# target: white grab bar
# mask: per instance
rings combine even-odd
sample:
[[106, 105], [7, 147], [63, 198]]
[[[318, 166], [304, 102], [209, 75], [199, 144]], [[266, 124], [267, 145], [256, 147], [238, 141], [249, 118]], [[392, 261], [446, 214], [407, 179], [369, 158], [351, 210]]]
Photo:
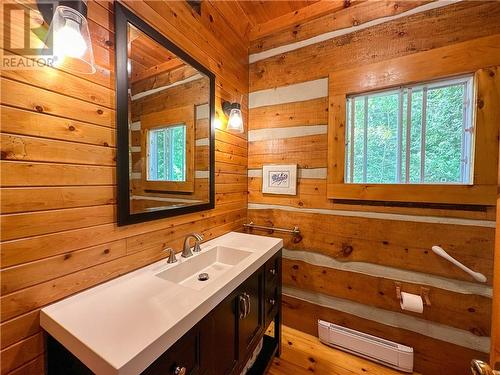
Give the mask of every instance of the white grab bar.
[[487, 278], [482, 274], [478, 272], [476, 272], [472, 270], [451, 256], [443, 249], [439, 246], [432, 246], [432, 251], [436, 254], [442, 257], [461, 269], [473, 277], [476, 281], [481, 282], [486, 282]]

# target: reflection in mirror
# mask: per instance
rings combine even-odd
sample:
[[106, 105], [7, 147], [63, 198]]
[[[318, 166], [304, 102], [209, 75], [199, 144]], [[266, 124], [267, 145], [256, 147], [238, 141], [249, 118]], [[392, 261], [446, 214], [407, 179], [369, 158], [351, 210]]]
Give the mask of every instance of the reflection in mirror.
[[210, 199], [209, 182], [210, 150], [209, 146], [210, 128], [209, 114], [210, 96], [210, 79], [178, 56], [129, 23], [128, 28], [128, 55], [127, 68], [128, 72], [129, 122], [129, 146], [130, 214], [163, 210], [208, 203]]

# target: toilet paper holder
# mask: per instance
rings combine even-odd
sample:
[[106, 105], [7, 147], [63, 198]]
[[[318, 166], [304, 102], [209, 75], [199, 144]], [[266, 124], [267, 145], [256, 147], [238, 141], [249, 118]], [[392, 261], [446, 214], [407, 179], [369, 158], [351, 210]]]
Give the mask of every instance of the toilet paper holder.
[[[431, 306], [430, 297], [429, 299], [430, 289], [425, 287], [421, 287], [420, 290], [420, 295], [422, 299], [425, 306]], [[397, 300], [401, 302], [402, 297], [401, 296], [401, 283], [397, 282], [395, 284]]]

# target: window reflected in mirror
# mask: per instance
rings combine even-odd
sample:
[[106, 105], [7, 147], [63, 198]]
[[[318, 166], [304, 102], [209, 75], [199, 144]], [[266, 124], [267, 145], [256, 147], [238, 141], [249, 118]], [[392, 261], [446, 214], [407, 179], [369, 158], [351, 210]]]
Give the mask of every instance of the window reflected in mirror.
[[209, 203], [210, 129], [210, 79], [157, 41], [132, 25], [128, 23], [128, 59], [127, 64], [129, 87], [129, 159], [130, 213], [148, 212]]
[[147, 162], [147, 168], [148, 172], [147, 179], [150, 181], [186, 181], [186, 125], [180, 125], [171, 126], [153, 129], [149, 130], [147, 137], [148, 141]]

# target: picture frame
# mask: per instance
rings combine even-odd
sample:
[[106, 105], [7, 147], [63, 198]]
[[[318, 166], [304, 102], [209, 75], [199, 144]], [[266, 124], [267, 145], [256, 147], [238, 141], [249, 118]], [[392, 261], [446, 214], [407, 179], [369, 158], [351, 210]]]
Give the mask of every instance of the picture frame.
[[297, 175], [297, 164], [277, 165], [263, 165], [262, 170], [262, 192], [265, 194], [296, 195]]

